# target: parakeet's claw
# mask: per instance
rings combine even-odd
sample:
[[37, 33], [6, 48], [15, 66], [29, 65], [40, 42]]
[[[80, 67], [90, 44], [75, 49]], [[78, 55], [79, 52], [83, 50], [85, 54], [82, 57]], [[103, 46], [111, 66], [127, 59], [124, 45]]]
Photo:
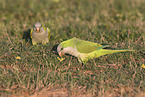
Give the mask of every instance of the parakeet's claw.
[[57, 58], [61, 63], [64, 59], [65, 61], [65, 58], [57, 57]]
[[82, 65], [83, 61], [79, 58], [78, 59], [78, 60]]
[[141, 67], [144, 68], [145, 68], [145, 65], [143, 63]]
[[44, 45], [46, 45], [46, 42], [41, 43]]
[[33, 46], [34, 45], [38, 44], [36, 42], [32, 42]]

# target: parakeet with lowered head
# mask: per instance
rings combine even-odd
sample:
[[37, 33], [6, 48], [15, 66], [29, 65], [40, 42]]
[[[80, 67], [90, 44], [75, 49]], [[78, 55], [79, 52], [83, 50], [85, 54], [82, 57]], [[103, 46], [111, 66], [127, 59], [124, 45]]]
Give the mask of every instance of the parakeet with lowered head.
[[40, 43], [45, 44], [49, 42], [50, 36], [50, 31], [47, 27], [46, 29], [43, 25], [42, 26], [40, 22], [36, 22], [38, 23], [35, 23], [34, 28], [31, 29], [30, 36], [32, 40], [32, 44], [35, 45], [38, 43]]
[[58, 53], [60, 57], [66, 53], [74, 56], [77, 57], [80, 62], [83, 63], [87, 62], [90, 58], [91, 59], [99, 57], [103, 55], [116, 53], [119, 52], [134, 51], [132, 50], [116, 50], [102, 49], [106, 47], [106, 45], [104, 46], [100, 44], [87, 41], [76, 38], [71, 38], [73, 39], [69, 39], [65, 41], [64, 41], [58, 45], [57, 50]]

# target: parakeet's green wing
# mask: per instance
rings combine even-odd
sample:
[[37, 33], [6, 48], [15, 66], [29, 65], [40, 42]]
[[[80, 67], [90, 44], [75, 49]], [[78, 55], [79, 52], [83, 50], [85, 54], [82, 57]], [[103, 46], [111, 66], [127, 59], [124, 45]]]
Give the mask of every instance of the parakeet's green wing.
[[102, 48], [103, 48], [103, 46], [97, 43], [95, 43], [87, 41], [82, 40], [78, 40], [77, 42], [76, 40], [76, 47], [78, 51], [78, 52], [83, 53], [89, 53], [97, 49]]
[[48, 35], [48, 39], [50, 39], [50, 32], [49, 28], [46, 27], [42, 25], [42, 26], [46, 32], [47, 29]]
[[33, 29], [31, 29], [30, 36], [32, 40], [32, 35]]
[[49, 28], [47, 28], [48, 34], [48, 39], [50, 39], [50, 32]]

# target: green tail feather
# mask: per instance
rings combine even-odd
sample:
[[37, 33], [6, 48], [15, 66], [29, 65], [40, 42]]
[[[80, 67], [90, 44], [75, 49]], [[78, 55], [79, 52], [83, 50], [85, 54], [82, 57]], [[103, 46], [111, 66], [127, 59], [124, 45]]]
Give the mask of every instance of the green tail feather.
[[98, 49], [100, 50], [95, 50], [95, 51], [91, 53], [86, 55], [86, 56], [81, 58], [81, 59], [83, 63], [89, 60], [90, 59], [96, 58], [104, 55], [116, 53], [121, 52], [133, 51], [135, 50], [114, 50], [102, 49]]
[[96, 50], [95, 53], [95, 57], [98, 57], [104, 55], [116, 53], [121, 52], [133, 51], [135, 50], [113, 50], [103, 49], [99, 49], [101, 50]]

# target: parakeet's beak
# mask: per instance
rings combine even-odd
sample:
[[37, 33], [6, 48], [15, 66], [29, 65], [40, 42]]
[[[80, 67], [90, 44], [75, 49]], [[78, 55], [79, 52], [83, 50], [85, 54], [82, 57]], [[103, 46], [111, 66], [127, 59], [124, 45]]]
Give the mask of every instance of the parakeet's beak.
[[38, 27], [37, 26], [36, 31], [39, 32], [40, 28]]
[[66, 53], [61, 52], [58, 52], [59, 56], [61, 57]]

